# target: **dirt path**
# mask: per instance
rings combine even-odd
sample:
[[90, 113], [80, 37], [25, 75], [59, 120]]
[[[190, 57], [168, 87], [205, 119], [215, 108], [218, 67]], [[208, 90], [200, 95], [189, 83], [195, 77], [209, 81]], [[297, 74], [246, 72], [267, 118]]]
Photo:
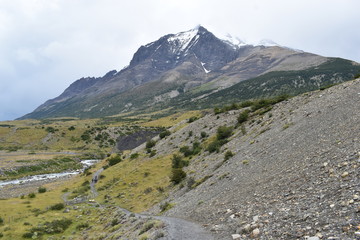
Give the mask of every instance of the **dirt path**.
[[99, 177], [101, 173], [104, 169], [102, 168], [100, 169], [93, 174], [93, 177], [91, 182], [90, 183], [90, 188], [92, 196], [92, 198], [96, 198], [98, 196], [98, 192], [96, 190], [95, 185], [99, 179]]
[[[188, 221], [183, 219], [170, 217], [156, 216], [141, 214], [133, 213], [125, 209], [115, 206], [120, 210], [124, 212], [128, 216], [132, 214], [138, 218], [152, 218], [157, 219], [165, 223], [166, 227], [165, 230], [167, 233], [165, 237], [159, 239], [166, 240], [213, 240], [214, 238], [210, 233], [206, 232], [203, 227], [193, 222]], [[93, 177], [90, 185], [92, 197], [95, 198], [98, 194], [95, 187], [100, 174], [104, 170], [101, 168], [93, 174]]]

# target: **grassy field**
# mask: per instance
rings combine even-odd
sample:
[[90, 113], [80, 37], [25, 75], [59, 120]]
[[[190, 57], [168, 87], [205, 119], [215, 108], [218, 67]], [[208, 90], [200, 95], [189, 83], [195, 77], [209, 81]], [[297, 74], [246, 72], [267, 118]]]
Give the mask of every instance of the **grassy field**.
[[170, 183], [169, 179], [171, 168], [171, 155], [163, 156], [150, 158], [141, 156], [136, 159], [127, 159], [105, 170], [102, 174], [104, 177], [98, 183], [97, 187], [100, 194], [97, 199], [99, 202], [115, 204], [132, 211], [136, 212], [140, 212], [145, 210], [162, 200], [165, 196], [166, 189], [168, 188]]
[[[168, 192], [173, 187], [170, 181], [172, 154], [163, 156], [157, 155], [150, 158], [148, 154], [142, 153], [137, 157], [130, 158], [130, 152], [122, 152], [122, 162], [106, 168], [96, 186], [100, 195], [95, 200], [103, 206], [88, 202], [64, 207], [68, 210], [50, 210], [53, 205], [63, 203], [62, 195], [66, 194], [69, 200], [81, 196], [91, 199], [91, 194], [89, 186], [93, 172], [109, 163], [105, 159], [87, 173], [65, 180], [45, 184], [41, 186], [48, 190], [44, 193], [39, 193], [34, 189], [35, 197], [31, 197], [27, 194], [21, 197], [0, 200], [0, 217], [3, 221], [0, 225], [0, 235], [4, 239], [23, 239], [24, 233], [34, 237], [34, 229], [39, 226], [38, 231], [42, 232], [41, 228], [54, 228], [48, 226], [62, 221], [71, 223], [67, 228], [58, 233], [46, 233], [37, 239], [62, 239], [62, 237], [70, 236], [74, 239], [82, 239], [82, 227], [92, 226], [87, 229], [88, 236], [101, 236], [105, 230], [116, 232], [120, 225], [112, 226], [111, 220], [118, 218], [112, 208], [118, 206], [134, 212], [140, 212], [148, 209], [165, 198]], [[199, 110], [184, 113], [180, 113], [150, 121], [153, 116], [143, 115], [137, 126], [132, 123], [114, 120], [94, 119], [86, 120], [72, 119], [28, 120], [4, 122], [0, 123], [0, 170], [13, 169], [50, 163], [56, 159], [71, 157], [79, 159], [101, 153], [99, 156], [104, 156], [114, 151], [114, 145], [107, 144], [109, 139], [115, 139], [119, 136], [129, 134], [135, 131], [160, 127], [170, 127], [179, 124], [178, 128], [187, 125], [190, 118], [203, 116]], [[29, 174], [27, 171], [13, 176], [16, 178]], [[121, 236], [120, 232], [113, 236]], [[90, 237], [87, 239], [99, 239]], [[103, 220], [100, 224], [99, 219]], [[56, 169], [60, 171], [65, 169]]]

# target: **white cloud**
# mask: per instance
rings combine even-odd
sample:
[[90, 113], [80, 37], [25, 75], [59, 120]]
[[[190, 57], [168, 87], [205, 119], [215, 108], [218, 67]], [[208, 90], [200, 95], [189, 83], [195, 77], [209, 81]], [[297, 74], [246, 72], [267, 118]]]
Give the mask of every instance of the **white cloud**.
[[135, 0], [126, 2], [115, 0], [0, 0], [0, 82], [1, 86], [0, 107], [0, 119], [16, 118], [31, 111], [46, 100], [58, 96], [70, 83], [83, 76], [100, 76], [113, 69], [119, 69], [128, 64], [138, 47], [153, 41], [166, 34], [187, 30], [200, 24], [215, 32], [223, 35], [227, 33], [249, 42], [257, 42], [263, 39], [272, 39], [279, 44], [328, 56], [337, 56], [360, 61], [360, 51], [358, 47], [360, 40], [360, 33], [357, 29], [360, 18], [358, 11], [360, 4], [359, 0], [292, 0], [288, 1], [280, 0], [164, 0]]

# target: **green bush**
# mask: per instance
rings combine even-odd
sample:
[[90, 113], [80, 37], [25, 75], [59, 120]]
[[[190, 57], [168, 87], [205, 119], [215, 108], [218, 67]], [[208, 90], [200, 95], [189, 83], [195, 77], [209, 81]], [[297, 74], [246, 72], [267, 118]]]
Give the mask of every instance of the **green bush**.
[[63, 219], [59, 220], [55, 220], [51, 222], [46, 222], [36, 227], [31, 228], [29, 231], [23, 234], [23, 238], [32, 238], [37, 239], [35, 238], [46, 234], [56, 234], [64, 232], [72, 223], [73, 222], [69, 219]]
[[238, 119], [237, 119], [239, 124], [240, 124], [247, 121], [249, 116], [249, 112], [250, 111], [246, 110], [242, 112], [241, 112], [238, 117]]
[[139, 153], [134, 153], [130, 155], [130, 159], [135, 159], [139, 157]]
[[84, 229], [89, 227], [89, 224], [87, 223], [83, 223], [76, 226], [77, 231], [78, 230]]
[[122, 161], [122, 160], [121, 156], [117, 154], [114, 154], [112, 155], [107, 159], [109, 166], [112, 166]]
[[166, 137], [167, 136], [171, 135], [171, 132], [168, 130], [166, 130], [162, 132], [159, 134], [160, 139], [161, 138], [162, 139]]
[[153, 140], [148, 140], [146, 143], [146, 148], [149, 149], [155, 146], [156, 142]]
[[149, 157], [152, 157], [156, 155], [156, 150], [152, 150], [150, 153]]
[[170, 202], [165, 202], [161, 204], [160, 203], [160, 207], [159, 205], [161, 212], [164, 212], [172, 208], [172, 204], [168, 203]]
[[39, 187], [38, 189], [38, 193], [44, 193], [48, 190], [44, 187]]
[[191, 123], [197, 120], [199, 118], [195, 116], [192, 116], [194, 117], [190, 117], [188, 120], [188, 123]]
[[233, 152], [229, 150], [225, 153], [224, 158], [225, 161], [229, 159], [235, 155], [232, 153]]
[[36, 196], [36, 194], [35, 193], [32, 193], [28, 194], [28, 197], [31, 198], [35, 198]]
[[200, 135], [201, 135], [201, 138], [206, 138], [207, 137], [207, 133], [203, 131], [202, 131]]
[[179, 184], [185, 177], [186, 179], [186, 172], [185, 172], [180, 168], [173, 168], [171, 174], [171, 178], [170, 176], [171, 182], [173, 182], [175, 184]]
[[185, 167], [183, 166], [188, 166], [188, 161], [183, 160], [182, 156], [177, 154], [173, 154], [172, 161], [172, 168], [176, 168], [174, 169]]
[[62, 203], [59, 203], [55, 204], [49, 207], [51, 208], [48, 209], [53, 210], [61, 210], [65, 208], [65, 205]]
[[140, 229], [139, 235], [141, 235], [146, 232], [150, 230], [150, 229], [154, 227], [155, 223], [152, 221], [145, 223], [141, 230]]
[[226, 139], [232, 135], [233, 127], [221, 126], [219, 128], [218, 126], [217, 133], [217, 139], [220, 140]]

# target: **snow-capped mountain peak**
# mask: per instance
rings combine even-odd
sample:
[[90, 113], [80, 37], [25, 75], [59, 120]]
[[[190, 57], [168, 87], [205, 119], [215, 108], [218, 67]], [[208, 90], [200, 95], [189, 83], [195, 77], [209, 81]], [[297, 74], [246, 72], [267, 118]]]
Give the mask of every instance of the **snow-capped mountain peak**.
[[237, 37], [235, 37], [229, 34], [224, 35], [226, 36], [218, 37], [226, 43], [230, 45], [235, 49], [240, 48], [242, 46], [248, 45], [246, 43], [239, 38]]
[[275, 46], [281, 46], [272, 40], [270, 39], [261, 39], [263, 40], [259, 41], [259, 43], [255, 45], [268, 47]]
[[167, 39], [168, 43], [171, 45], [173, 53], [177, 53], [178, 54], [183, 52], [187, 49], [192, 45], [195, 44], [199, 37], [198, 33], [199, 31], [200, 26], [197, 26], [197, 27], [188, 31], [178, 33], [173, 35]]

